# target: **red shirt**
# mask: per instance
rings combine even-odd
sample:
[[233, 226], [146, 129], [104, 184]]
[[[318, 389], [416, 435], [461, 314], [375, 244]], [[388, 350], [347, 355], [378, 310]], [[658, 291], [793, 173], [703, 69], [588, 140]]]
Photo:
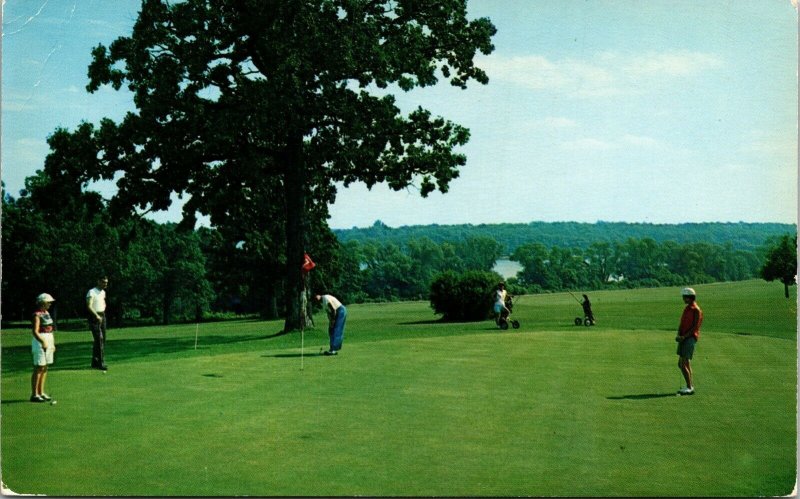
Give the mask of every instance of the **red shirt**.
[[41, 310], [35, 310], [34, 315], [39, 317], [40, 320], [39, 325], [39, 333], [50, 333], [54, 331], [54, 322], [49, 313], [49, 311]]
[[686, 306], [682, 315], [678, 333], [683, 338], [693, 335], [695, 339], [699, 339], [700, 329], [703, 319], [703, 312], [695, 302], [693, 302]]

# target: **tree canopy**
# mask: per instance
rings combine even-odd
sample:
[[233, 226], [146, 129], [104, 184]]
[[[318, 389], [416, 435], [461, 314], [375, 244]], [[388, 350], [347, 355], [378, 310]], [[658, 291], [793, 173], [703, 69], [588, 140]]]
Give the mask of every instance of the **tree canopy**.
[[796, 284], [797, 272], [797, 236], [792, 237], [788, 234], [781, 237], [768, 251], [766, 256], [766, 260], [761, 270], [761, 277], [767, 281], [771, 281], [778, 280], [784, 284], [785, 296], [789, 299], [789, 286]]
[[487, 18], [468, 20], [465, 0], [197, 0], [172, 3], [159, 0], [145, 0], [131, 35], [93, 49], [87, 89], [94, 92], [107, 83], [117, 89], [125, 85], [133, 92], [136, 109], [118, 123], [106, 118], [96, 127], [85, 122], [74, 131], [56, 130], [53, 153], [70, 159], [59, 163], [61, 170], [77, 174], [84, 180], [115, 179], [118, 191], [111, 205], [114, 211], [167, 209], [173, 192], [184, 198], [184, 225], [193, 225], [198, 213], [210, 216], [212, 225], [223, 225], [247, 210], [265, 219], [280, 211], [285, 233], [285, 276], [288, 300], [286, 330], [303, 327], [303, 281], [300, 268], [308, 244], [308, 224], [327, 218], [327, 206], [336, 199], [335, 183], [363, 182], [368, 186], [383, 182], [398, 190], [416, 184], [423, 197], [435, 189], [445, 192], [467, 159], [456, 149], [468, 141], [469, 131], [420, 107], [404, 116], [390, 91], [435, 85], [442, 78], [463, 89], [471, 79], [486, 84], [487, 75], [472, 63], [476, 53], [490, 54], [495, 28]]

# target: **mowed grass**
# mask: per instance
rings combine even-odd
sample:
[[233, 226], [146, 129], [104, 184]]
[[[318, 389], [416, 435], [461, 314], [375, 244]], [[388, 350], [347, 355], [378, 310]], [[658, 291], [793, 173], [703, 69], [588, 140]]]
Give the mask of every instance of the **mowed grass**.
[[6, 487], [17, 493], [69, 495], [490, 496], [618, 496], [742, 496], [790, 494], [795, 484], [797, 364], [795, 294], [787, 301], [779, 284], [751, 282], [696, 286], [706, 319], [694, 361], [697, 395], [688, 398], [673, 395], [681, 385], [673, 337], [683, 305], [676, 288], [590, 293], [599, 325], [589, 328], [572, 325], [582, 309], [569, 294], [521, 296], [514, 309], [522, 328], [501, 333], [491, 322], [442, 324], [425, 302], [350, 306], [344, 346], [340, 357], [319, 356], [328, 339], [322, 315], [316, 330], [306, 331], [304, 357], [300, 358], [300, 334], [275, 336], [282, 323], [252, 321], [111, 330], [107, 346], [108, 374], [87, 369], [92, 345], [89, 332], [58, 332], [56, 360], [48, 379], [48, 391], [59, 400], [56, 406], [29, 403], [30, 333], [19, 329], [2, 332], [2, 478]]

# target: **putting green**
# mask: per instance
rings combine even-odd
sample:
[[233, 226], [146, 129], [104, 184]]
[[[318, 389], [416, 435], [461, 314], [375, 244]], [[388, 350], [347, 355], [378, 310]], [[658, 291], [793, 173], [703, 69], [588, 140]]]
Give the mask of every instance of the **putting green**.
[[[317, 354], [327, 341], [324, 328], [306, 332], [302, 371], [298, 335], [268, 337], [279, 323], [245, 322], [201, 325], [200, 349], [193, 350], [195, 326], [116, 330], [108, 343], [110, 373], [84, 369], [91, 346], [82, 332], [60, 333], [57, 363], [48, 380], [48, 389], [59, 401], [57, 406], [28, 403], [29, 373], [25, 331], [4, 331], [2, 393], [2, 468], [4, 484], [14, 492], [56, 495], [398, 495], [513, 496], [517, 495], [730, 496], [790, 494], [796, 478], [796, 342], [785, 332], [771, 336], [732, 334], [709, 328], [701, 338], [694, 361], [697, 395], [675, 397], [681, 378], [676, 365], [674, 330], [603, 326], [628, 307], [628, 291], [599, 295], [598, 327], [544, 326], [535, 319], [557, 295], [522, 301], [516, 315], [524, 324], [518, 331], [499, 332], [490, 322], [466, 324], [429, 323], [430, 311], [424, 303], [351, 306], [343, 353], [335, 358]], [[660, 310], [659, 300], [641, 302], [640, 310]], [[672, 321], [681, 307], [671, 303]]]

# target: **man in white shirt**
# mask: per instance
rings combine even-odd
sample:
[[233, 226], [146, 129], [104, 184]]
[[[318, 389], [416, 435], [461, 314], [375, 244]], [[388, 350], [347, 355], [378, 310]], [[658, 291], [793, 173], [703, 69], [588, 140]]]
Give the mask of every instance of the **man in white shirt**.
[[330, 346], [328, 351], [324, 352], [324, 355], [337, 355], [342, 346], [345, 322], [347, 313], [346, 308], [339, 300], [332, 295], [326, 294], [324, 295], [316, 295], [315, 299], [320, 302], [329, 319], [329, 330]]
[[104, 346], [107, 334], [106, 331], [107, 322], [105, 313], [106, 309], [106, 294], [105, 290], [108, 285], [108, 278], [104, 276], [98, 279], [96, 286], [88, 291], [86, 298], [87, 307], [89, 314], [88, 319], [93, 338], [93, 349], [91, 367], [99, 370], [106, 371], [107, 367], [104, 361]]

